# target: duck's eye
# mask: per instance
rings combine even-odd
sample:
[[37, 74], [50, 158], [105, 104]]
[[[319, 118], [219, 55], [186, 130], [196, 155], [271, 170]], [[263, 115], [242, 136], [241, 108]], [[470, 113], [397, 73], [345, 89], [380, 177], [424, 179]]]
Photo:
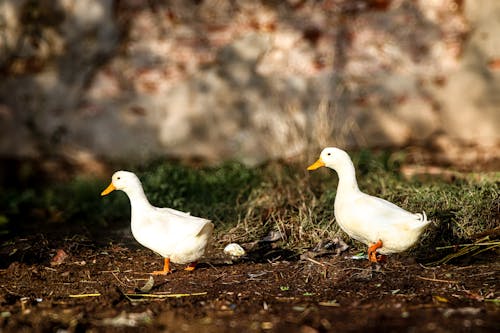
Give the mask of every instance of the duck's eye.
[[119, 176], [118, 175], [117, 180], [120, 180], [121, 177]]
[[332, 154], [329, 152], [326, 154], [329, 156]]

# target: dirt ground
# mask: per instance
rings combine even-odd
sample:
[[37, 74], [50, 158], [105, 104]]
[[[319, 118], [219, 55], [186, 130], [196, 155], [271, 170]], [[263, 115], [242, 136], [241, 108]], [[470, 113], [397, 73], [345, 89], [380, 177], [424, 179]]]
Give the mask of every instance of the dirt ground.
[[405, 255], [392, 255], [383, 267], [374, 266], [365, 260], [354, 260], [355, 250], [305, 259], [292, 252], [282, 250], [279, 244], [265, 244], [238, 262], [225, 257], [216, 246], [194, 272], [186, 272], [179, 265], [171, 275], [150, 277], [148, 273], [161, 268], [162, 258], [135, 243], [126, 232], [120, 236], [94, 238], [81, 236], [63, 237], [37, 234], [11, 240], [0, 247], [0, 332], [85, 332], [144, 331], [189, 332], [356, 332], [360, 331], [387, 332], [500, 332], [500, 310], [497, 287], [500, 269], [497, 253], [491, 253], [480, 261], [433, 267], [426, 266]]

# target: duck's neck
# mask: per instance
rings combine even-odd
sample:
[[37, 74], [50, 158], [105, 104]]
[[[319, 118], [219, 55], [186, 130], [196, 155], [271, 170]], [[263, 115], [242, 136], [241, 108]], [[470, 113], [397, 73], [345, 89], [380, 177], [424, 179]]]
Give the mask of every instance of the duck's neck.
[[359, 189], [356, 178], [354, 165], [350, 159], [343, 161], [343, 163], [335, 168], [339, 178], [339, 182], [338, 186], [337, 193], [348, 193], [359, 192]]
[[127, 194], [127, 195], [130, 201], [132, 213], [133, 216], [134, 212], [138, 211], [145, 208], [151, 207], [151, 206], [146, 196], [142, 187], [143, 186], [137, 186], [139, 187], [129, 188], [123, 191]]

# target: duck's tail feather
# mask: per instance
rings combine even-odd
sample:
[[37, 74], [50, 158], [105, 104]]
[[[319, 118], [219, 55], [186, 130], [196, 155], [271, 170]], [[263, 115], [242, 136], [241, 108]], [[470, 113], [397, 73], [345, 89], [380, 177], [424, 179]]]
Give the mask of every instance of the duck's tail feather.
[[417, 213], [418, 218], [417, 222], [418, 222], [415, 226], [415, 228], [422, 228], [428, 225], [431, 221], [427, 219], [427, 217], [425, 211], [422, 211], [422, 213]]
[[427, 222], [427, 217], [425, 211], [422, 211], [422, 215], [421, 213], [422, 218], [422, 222], [423, 224], [427, 224], [428, 220]]

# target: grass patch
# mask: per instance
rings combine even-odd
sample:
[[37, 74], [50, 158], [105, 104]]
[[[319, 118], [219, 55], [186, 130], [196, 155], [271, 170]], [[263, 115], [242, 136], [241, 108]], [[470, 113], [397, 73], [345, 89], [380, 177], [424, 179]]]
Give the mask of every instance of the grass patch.
[[161, 207], [168, 207], [189, 212], [193, 215], [206, 217], [214, 221], [218, 227], [226, 228], [235, 224], [242, 214], [243, 205], [252, 189], [260, 183], [260, 173], [258, 169], [251, 169], [239, 163], [233, 162], [225, 163], [216, 167], [192, 168], [181, 165], [161, 162], [155, 163], [144, 170], [137, 173], [142, 182], [146, 194], [153, 205]]
[[[153, 205], [174, 208], [213, 220], [216, 225], [217, 239], [223, 244], [231, 241], [244, 242], [258, 240], [272, 230], [280, 230], [285, 237], [284, 248], [298, 250], [313, 246], [322, 240], [333, 238], [340, 233], [334, 218], [334, 203], [338, 178], [333, 170], [324, 169], [311, 173], [305, 170], [307, 162], [285, 164], [274, 162], [252, 169], [239, 163], [232, 162], [213, 167], [189, 167], [178, 163], [156, 162], [140, 170], [135, 170], [142, 182], [149, 199]], [[396, 154], [382, 153], [375, 155], [367, 150], [354, 155], [360, 189], [368, 193], [387, 199], [411, 211], [419, 212], [424, 210], [434, 223], [423, 235], [416, 255], [429, 256], [435, 247], [460, 243], [474, 239], [475, 235], [500, 225], [499, 173], [480, 175], [475, 174], [463, 175], [450, 182], [439, 179], [404, 179], [399, 169], [404, 157]], [[72, 182], [36, 188], [18, 189], [3, 189], [0, 193], [0, 227], [4, 233], [15, 234], [21, 224], [37, 224], [41, 231], [44, 224], [56, 224], [64, 228], [64, 223], [79, 224], [88, 227], [105, 227], [115, 220], [128, 224], [130, 211], [128, 200], [124, 194], [115, 194], [101, 199], [100, 194], [110, 180], [76, 179]], [[348, 241], [348, 237], [343, 234], [343, 239]]]

